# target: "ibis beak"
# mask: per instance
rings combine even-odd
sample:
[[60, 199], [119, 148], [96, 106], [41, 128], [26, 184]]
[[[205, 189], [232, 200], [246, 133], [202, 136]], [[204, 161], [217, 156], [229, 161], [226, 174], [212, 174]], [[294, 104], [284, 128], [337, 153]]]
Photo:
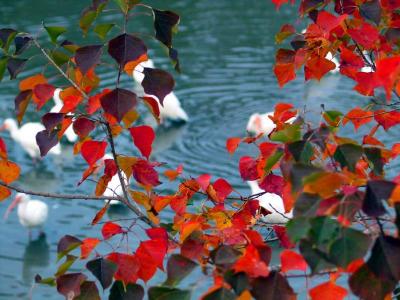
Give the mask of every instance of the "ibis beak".
[[18, 204], [21, 201], [22, 197], [20, 196], [16, 196], [7, 209], [3, 217], [5, 221], [6, 220], [7, 220], [9, 216], [12, 211]]

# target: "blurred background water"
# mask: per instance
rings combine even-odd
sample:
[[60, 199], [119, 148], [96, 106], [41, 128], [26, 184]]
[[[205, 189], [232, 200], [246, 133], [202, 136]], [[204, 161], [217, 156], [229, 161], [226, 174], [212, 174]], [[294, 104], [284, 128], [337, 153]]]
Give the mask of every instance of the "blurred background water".
[[[149, 2], [157, 8], [174, 10], [181, 15], [179, 33], [175, 38], [175, 46], [179, 51], [183, 72], [179, 75], [174, 73], [162, 47], [149, 40], [150, 54], [158, 67], [171, 71], [177, 80], [176, 93], [190, 117], [190, 122], [182, 126], [159, 129], [153, 157], [158, 161], [167, 163], [166, 168], [176, 168], [178, 164], [183, 163], [185, 176], [197, 176], [203, 173], [213, 174], [214, 180], [219, 177], [227, 178], [235, 189], [244, 195], [251, 193], [248, 187], [240, 178], [237, 168], [238, 159], [241, 155], [255, 153], [255, 147], [242, 146], [232, 158], [225, 150], [226, 137], [243, 136], [248, 118], [252, 113], [271, 111], [277, 102], [290, 102], [301, 108], [305, 105], [316, 112], [317, 121], [320, 103], [325, 103], [325, 108], [343, 110], [366, 103], [366, 99], [359, 96], [352, 90], [353, 83], [337, 75], [329, 75], [320, 83], [313, 82], [305, 84], [301, 77], [280, 90], [272, 71], [276, 47], [273, 36], [285, 22], [295, 22], [299, 32], [306, 24], [304, 20], [296, 20], [296, 8], [284, 5], [278, 13], [269, 1], [189, 0], [163, 1]], [[67, 233], [80, 237], [99, 236], [100, 227], [93, 228], [89, 225], [97, 209], [102, 208], [102, 203], [87, 201], [43, 199], [50, 205], [49, 218], [44, 228], [46, 235], [39, 237], [36, 232], [33, 240], [29, 242], [27, 232], [20, 225], [15, 214], [0, 225], [0, 299], [61, 299], [54, 289], [41, 286], [32, 287], [35, 274], [50, 276], [55, 272], [56, 246], [59, 239]], [[61, 158], [48, 158], [36, 165], [4, 132], [0, 134], [7, 142], [10, 158], [23, 166], [18, 186], [39, 191], [63, 193], [94, 191], [94, 183], [87, 182], [77, 189], [76, 185], [86, 165], [81, 156], [72, 156], [72, 146], [63, 145], [63, 154]], [[64, 25], [73, 32], [67, 34], [68, 39], [79, 41], [80, 34], [76, 27], [80, 12], [89, 1], [68, 0], [64, 1], [42, 0], [34, 1], [21, 0], [17, 1], [1, 1], [0, 12], [0, 27], [14, 27], [21, 31], [39, 32], [42, 20], [49, 25]], [[0, 85], [0, 121], [14, 114], [14, 98], [18, 91], [17, 82], [6, 79]], [[202, 293], [208, 281], [201, 278], [200, 272], [195, 272], [187, 282], [194, 291], [194, 298]], [[104, 87], [113, 87], [115, 83], [115, 72], [108, 68], [102, 67], [100, 73]], [[132, 154], [133, 145], [129, 136], [123, 135], [117, 142], [119, 153]], [[20, 78], [40, 72], [44, 62], [32, 60], [29, 70], [21, 74]], [[112, 209], [106, 218], [114, 219], [130, 217], [130, 213], [123, 209]], [[291, 281], [301, 298], [305, 298], [305, 281]], [[31, 107], [25, 117], [25, 121], [38, 120], [44, 112], [35, 112]], [[102, 18], [108, 22], [119, 22], [120, 14], [109, 13]], [[165, 183], [158, 190], [163, 193], [173, 192], [174, 185]], [[134, 84], [131, 78], [123, 76], [122, 86], [132, 89]], [[394, 133], [390, 136], [381, 132], [377, 136], [383, 136], [388, 142], [399, 136]], [[42, 33], [39, 39], [42, 44], [49, 45], [46, 34]], [[4, 215], [9, 199], [0, 206], [0, 215]], [[159, 282], [165, 274], [159, 274], [148, 285]], [[130, 30], [138, 31], [136, 24], [147, 17], [139, 17], [138, 22], [131, 25]], [[145, 32], [151, 32], [151, 21], [147, 20]], [[342, 131], [349, 133], [353, 132], [352, 127], [348, 126]], [[278, 264], [278, 250], [273, 260]], [[273, 248], [279, 250], [278, 245], [274, 244]], [[398, 169], [394, 166], [392, 174]]]

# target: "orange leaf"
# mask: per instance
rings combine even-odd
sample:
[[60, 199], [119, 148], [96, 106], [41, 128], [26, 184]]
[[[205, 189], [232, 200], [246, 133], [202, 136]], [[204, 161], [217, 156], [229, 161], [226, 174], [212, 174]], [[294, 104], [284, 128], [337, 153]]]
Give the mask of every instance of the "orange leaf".
[[9, 197], [11, 194], [11, 190], [10, 190], [7, 188], [3, 186], [0, 186], [0, 201], [2, 201]]
[[183, 167], [181, 163], [177, 168], [176, 170], [166, 170], [164, 173], [164, 174], [170, 181], [174, 181], [178, 176], [182, 174], [183, 170]]
[[149, 60], [146, 52], [145, 54], [143, 54], [137, 59], [133, 61], [130, 61], [126, 62], [125, 67], [124, 65], [124, 70], [129, 76], [133, 76], [133, 73], [137, 65], [138, 65], [142, 62]]
[[314, 56], [306, 62], [305, 69], [305, 79], [306, 81], [314, 78], [318, 80], [319, 80], [326, 74], [330, 71], [335, 69], [337, 65], [333, 62], [329, 60], [324, 57], [316, 56]]
[[106, 212], [110, 204], [108, 203], [106, 203], [106, 204], [102, 209], [97, 212], [91, 223], [91, 225], [96, 225], [102, 218]]
[[235, 152], [241, 141], [241, 138], [237, 137], [231, 137], [233, 138], [228, 138], [226, 142], [226, 148], [230, 155], [231, 153], [231, 155]]
[[182, 224], [181, 228], [180, 229], [180, 241], [182, 242], [192, 233], [197, 230], [199, 230], [201, 229], [201, 225], [199, 222], [195, 221], [189, 221], [189, 222]]
[[283, 64], [276, 64], [274, 67], [274, 73], [278, 81], [278, 83], [281, 88], [287, 83], [295, 79], [296, 78], [295, 69], [294, 63], [287, 63]]
[[237, 260], [233, 268], [237, 272], [243, 272], [247, 273], [247, 275], [251, 277], [268, 276], [269, 272], [268, 266], [265, 263], [260, 257], [260, 255], [257, 249], [253, 244], [249, 244], [246, 248], [243, 256]]
[[18, 179], [20, 175], [20, 168], [16, 163], [6, 160], [0, 160], [0, 180], [7, 184], [9, 184]]
[[309, 294], [312, 300], [340, 300], [344, 299], [347, 295], [348, 293], [346, 289], [342, 287], [337, 285], [334, 283], [329, 281], [329, 282], [324, 283], [317, 286], [313, 288], [309, 291]]
[[86, 259], [97, 245], [100, 241], [99, 239], [95, 238], [87, 238], [83, 240], [81, 246], [80, 244], [81, 254], [80, 258], [82, 259]]
[[373, 112], [371, 111], [364, 110], [359, 107], [355, 107], [355, 108], [348, 112], [343, 120], [343, 124], [345, 125], [346, 124], [348, 120], [353, 124], [356, 131], [361, 126], [368, 123], [372, 120], [373, 114]]
[[107, 188], [107, 186], [110, 180], [111, 180], [111, 176], [104, 174], [106, 175], [101, 176], [97, 183], [95, 191], [95, 195], [98, 196], [99, 196], [103, 195]]
[[38, 74], [27, 78], [23, 80], [19, 83], [19, 89], [22, 91], [29, 90], [33, 90], [36, 85], [41, 84], [45, 84], [47, 83], [47, 79], [41, 74]]
[[299, 254], [296, 252], [291, 250], [285, 249], [280, 254], [281, 264], [281, 268], [282, 272], [287, 272], [291, 270], [300, 270], [305, 272], [307, 269], [307, 264], [303, 257]]

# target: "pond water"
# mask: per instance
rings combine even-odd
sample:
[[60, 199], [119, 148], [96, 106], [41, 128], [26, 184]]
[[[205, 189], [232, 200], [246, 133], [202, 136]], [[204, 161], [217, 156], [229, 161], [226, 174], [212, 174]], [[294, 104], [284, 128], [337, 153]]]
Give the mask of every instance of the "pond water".
[[[176, 93], [191, 118], [187, 125], [159, 130], [153, 159], [167, 163], [167, 168], [175, 168], [180, 163], [184, 163], [185, 176], [197, 176], [203, 173], [212, 173], [215, 179], [219, 177], [227, 178], [238, 191], [245, 195], [250, 193], [248, 186], [239, 177], [237, 167], [238, 158], [245, 153], [252, 153], [255, 149], [244, 146], [231, 158], [225, 150], [225, 141], [227, 137], [244, 135], [248, 118], [253, 112], [269, 112], [278, 101], [294, 103], [299, 107], [305, 106], [317, 112], [321, 103], [325, 103], [327, 109], [345, 109], [365, 101], [351, 90], [352, 84], [338, 75], [330, 75], [319, 84], [315, 83], [304, 85], [303, 79], [296, 80], [280, 90], [272, 71], [275, 50], [274, 35], [285, 22], [295, 21], [296, 13], [294, 8], [285, 5], [278, 14], [269, 1], [252, 0], [246, 1], [216, 0], [179, 0], [166, 2], [161, 0], [151, 2], [155, 7], [173, 9], [182, 16], [180, 30], [174, 41], [179, 51], [183, 73], [175, 76], [177, 82]], [[16, 213], [0, 225], [0, 299], [61, 299], [54, 289], [41, 286], [32, 287], [33, 277], [38, 273], [44, 276], [50, 276], [55, 272], [56, 250], [57, 241], [66, 233], [81, 237], [98, 235], [100, 228], [92, 228], [88, 225], [102, 203], [86, 201], [46, 199], [50, 209], [49, 219], [44, 228], [46, 235], [39, 238], [34, 232], [34, 239], [29, 242], [27, 232], [18, 222]], [[18, 184], [26, 189], [64, 193], [94, 191], [93, 183], [88, 182], [77, 188], [75, 184], [87, 165], [80, 156], [73, 157], [71, 146], [63, 145], [63, 158], [48, 158], [36, 165], [10, 139], [4, 131], [1, 135], [7, 142], [11, 159], [23, 165], [23, 173]], [[44, 0], [36, 1], [20, 0], [16, 1], [3, 1], [0, 10], [0, 25], [33, 32], [39, 31], [42, 19], [49, 25], [62, 25], [72, 29], [76, 26], [80, 11], [87, 3], [75, 0], [62, 1]], [[0, 121], [13, 114], [13, 100], [17, 90], [17, 83], [6, 80], [0, 84]], [[150, 42], [152, 55], [157, 66], [172, 71], [164, 52], [157, 44]], [[121, 153], [132, 153], [132, 143], [127, 135], [116, 144]], [[191, 280], [198, 281], [193, 287], [195, 297], [204, 291], [204, 280], [198, 280], [199, 273], [194, 273]], [[115, 74], [104, 67], [100, 73], [106, 84], [114, 85]], [[129, 212], [117, 209], [109, 212], [108, 218], [115, 219], [129, 217]], [[32, 62], [32, 68], [20, 76], [27, 76], [41, 71], [42, 61]], [[304, 299], [305, 282], [294, 280], [293, 284]], [[24, 121], [38, 119], [42, 113], [29, 110]], [[132, 79], [124, 77], [122, 85], [128, 88], [133, 88]], [[161, 185], [161, 191], [166, 193], [173, 190], [171, 185]], [[4, 213], [8, 202], [0, 204], [0, 216]], [[105, 18], [109, 21], [117, 20], [117, 15], [109, 14]], [[40, 40], [43, 44], [47, 44], [47, 37], [42, 33]], [[165, 275], [161, 274], [148, 285], [161, 280]], [[304, 20], [297, 22], [298, 29], [304, 27]], [[77, 32], [67, 37], [72, 39], [80, 37]], [[348, 125], [345, 131], [351, 132]]]

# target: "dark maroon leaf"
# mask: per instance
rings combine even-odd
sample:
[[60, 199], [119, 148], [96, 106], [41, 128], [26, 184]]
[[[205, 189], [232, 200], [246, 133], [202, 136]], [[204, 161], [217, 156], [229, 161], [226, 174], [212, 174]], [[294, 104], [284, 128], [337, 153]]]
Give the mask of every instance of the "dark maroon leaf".
[[143, 72], [144, 76], [142, 83], [141, 83], [144, 89], [145, 93], [156, 96], [162, 105], [164, 100], [165, 96], [172, 92], [175, 85], [175, 82], [172, 76], [168, 72], [158, 69], [144, 68]]
[[45, 126], [46, 130], [50, 132], [64, 120], [64, 118], [65, 114], [61, 113], [53, 113], [49, 112], [51, 113], [46, 113], [42, 118], [42, 124]]
[[69, 274], [65, 274], [58, 277], [56, 281], [57, 286], [57, 290], [58, 292], [66, 297], [66, 299], [74, 299], [74, 297], [76, 297], [80, 295], [81, 291], [81, 285], [86, 279], [87, 278], [84, 274], [80, 273], [71, 273]]
[[138, 284], [129, 284], [125, 286], [124, 285], [121, 281], [115, 281], [113, 285], [110, 290], [109, 300], [142, 300], [144, 297], [144, 290], [142, 286]]
[[400, 279], [400, 239], [389, 236], [381, 236], [377, 238], [371, 252], [371, 255], [366, 264], [367, 264], [370, 270], [380, 279], [398, 282]]
[[382, 202], [383, 200], [387, 200], [390, 196], [395, 186], [394, 182], [383, 180], [372, 180], [367, 182], [367, 187], [362, 207], [362, 209], [366, 214], [370, 216], [377, 217], [382, 215], [386, 213], [386, 210]]
[[183, 279], [192, 272], [195, 267], [197, 266], [197, 264], [191, 260], [179, 254], [174, 254], [170, 256], [170, 257], [167, 264], [167, 279], [165, 283], [166, 284], [171, 286], [175, 286], [176, 285]]
[[224, 287], [220, 287], [219, 289], [213, 290], [209, 293], [202, 297], [203, 300], [233, 300], [237, 299], [236, 295], [230, 290]]
[[2, 28], [4, 29], [0, 29], [0, 47], [3, 49], [7, 52], [13, 38], [16, 36], [17, 32], [16, 30], [9, 28]]
[[15, 110], [18, 122], [21, 123], [22, 120], [30, 100], [32, 96], [32, 90], [25, 90], [27, 91], [22, 91], [16, 96], [15, 101]]
[[120, 122], [128, 111], [129, 111], [136, 106], [137, 102], [135, 93], [129, 91], [124, 89], [117, 88], [112, 91], [108, 93], [101, 97], [100, 102], [101, 100], [101, 105], [105, 112], [113, 116]]
[[101, 257], [90, 261], [86, 264], [86, 268], [98, 279], [103, 288], [103, 289], [107, 289], [111, 284], [113, 279], [114, 273], [115, 273], [117, 269], [117, 265], [112, 262]]
[[154, 26], [156, 33], [156, 38], [166, 46], [171, 49], [172, 45], [172, 38], [173, 28], [179, 23], [180, 17], [175, 13], [171, 11], [164, 11], [158, 10], [153, 8], [154, 16]]
[[335, 11], [339, 14], [353, 14], [353, 13], [357, 7], [354, 1], [355, 0], [335, 0]]
[[73, 236], [69, 235], [64, 235], [66, 236], [62, 237], [58, 243], [57, 248], [57, 260], [59, 260], [68, 253], [82, 244], [82, 241], [79, 239]]
[[73, 129], [76, 134], [80, 137], [84, 137], [88, 136], [91, 131], [95, 129], [95, 122], [87, 118], [83, 117], [80, 117], [74, 121], [73, 125]]
[[15, 79], [17, 76], [23, 69], [25, 65], [28, 60], [27, 59], [11, 58], [8, 61], [7, 65], [7, 69], [8, 69], [10, 75], [10, 79]]
[[163, 286], [153, 286], [148, 289], [148, 296], [149, 300], [173, 300], [177, 299], [182, 300], [190, 300], [191, 298], [191, 291], [189, 290], [183, 290], [171, 287]]
[[102, 45], [88, 45], [90, 46], [85, 46], [80, 48], [76, 50], [75, 59], [77, 66], [81, 71], [85, 75], [89, 70], [100, 62], [100, 60], [102, 52]]
[[368, 265], [364, 264], [359, 268], [350, 276], [349, 281], [349, 285], [353, 293], [361, 299], [368, 300], [384, 299], [387, 295], [391, 293], [396, 286], [397, 282], [392, 280], [384, 280], [378, 277], [369, 269]]
[[379, 25], [381, 18], [381, 5], [379, 0], [374, 0], [363, 3], [360, 7], [360, 12], [363, 17], [374, 22], [377, 25]]
[[24, 51], [30, 46], [32, 42], [32, 38], [28, 36], [18, 36], [14, 39], [15, 47], [15, 55], [20, 55]]
[[138, 59], [141, 56], [147, 53], [147, 48], [142, 40], [132, 35], [124, 33], [109, 41], [108, 48], [108, 54], [116, 60], [119, 65], [123, 68], [127, 62], [134, 61]]
[[300, 35], [298, 35], [294, 37], [290, 43], [292, 47], [294, 50], [298, 50], [302, 48], [306, 45], [306, 42], [304, 36]]
[[79, 296], [74, 298], [73, 300], [101, 300], [98, 289], [94, 281], [86, 281], [84, 282], [83, 282], [80, 288], [80, 294]]
[[39, 146], [40, 152], [41, 157], [45, 156], [51, 149], [52, 148], [57, 145], [58, 141], [57, 132], [50, 132], [46, 130], [44, 130], [37, 133], [36, 138], [37, 145]]
[[286, 278], [277, 271], [271, 271], [268, 277], [259, 277], [253, 281], [252, 286], [251, 293], [256, 300], [260, 299], [277, 300], [288, 300], [295, 299], [296, 295], [293, 290], [290, 286]]
[[240, 254], [240, 252], [232, 247], [227, 245], [222, 245], [212, 252], [211, 255], [214, 264], [223, 269], [228, 269], [232, 267], [233, 265], [237, 260]]
[[282, 176], [275, 175], [273, 174], [269, 174], [264, 178], [260, 184], [260, 188], [261, 188], [267, 192], [272, 193], [278, 194], [278, 195], [282, 196], [283, 187], [284, 185], [284, 181]]

